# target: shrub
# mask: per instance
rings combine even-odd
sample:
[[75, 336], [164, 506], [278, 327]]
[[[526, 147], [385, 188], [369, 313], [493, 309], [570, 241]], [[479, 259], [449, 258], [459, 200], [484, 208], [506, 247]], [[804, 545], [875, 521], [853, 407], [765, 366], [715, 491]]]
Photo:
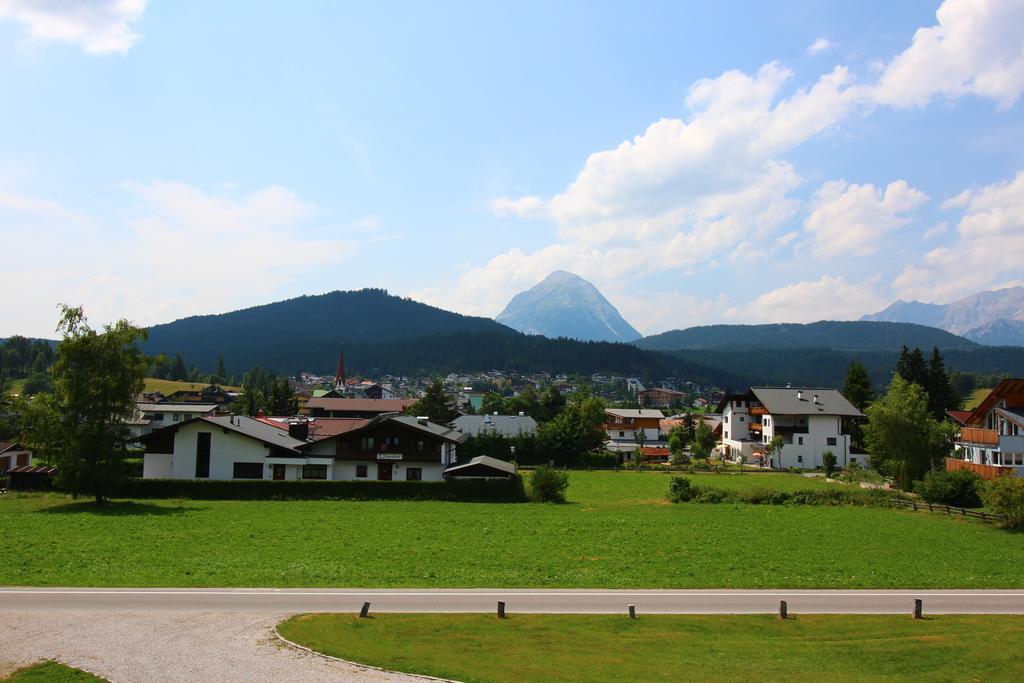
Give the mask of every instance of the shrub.
[[1007, 477], [1003, 476], [986, 483], [982, 489], [985, 505], [995, 513], [1004, 517], [1004, 524], [1007, 528], [1018, 529], [1024, 528], [1024, 478]]
[[835, 470], [836, 462], [836, 457], [830, 450], [826, 450], [822, 455], [822, 459], [825, 472], [826, 478], [830, 478]]
[[615, 468], [618, 464], [618, 456], [614, 453], [606, 451], [595, 451], [586, 454], [581, 458], [580, 465], [587, 468]]
[[692, 486], [692, 482], [689, 478], [681, 476], [673, 476], [669, 484], [669, 491], [668, 496], [670, 501], [675, 502], [685, 502], [691, 500], [696, 494], [696, 489]]
[[114, 496], [120, 498], [150, 499], [171, 498], [206, 500], [432, 500], [455, 502], [522, 502], [526, 500], [522, 479], [518, 474], [506, 479], [452, 479], [440, 482], [418, 481], [337, 481], [309, 480], [287, 481], [257, 480], [155, 479], [129, 479], [120, 485]]
[[978, 474], [969, 470], [961, 470], [951, 471], [940, 470], [927, 472], [923, 481], [915, 489], [926, 502], [950, 505], [967, 508], [981, 506], [981, 499], [979, 493], [982, 480]]
[[568, 476], [566, 472], [543, 466], [535, 469], [531, 477], [531, 498], [537, 502], [553, 502], [558, 503], [565, 502], [565, 492], [568, 486]]

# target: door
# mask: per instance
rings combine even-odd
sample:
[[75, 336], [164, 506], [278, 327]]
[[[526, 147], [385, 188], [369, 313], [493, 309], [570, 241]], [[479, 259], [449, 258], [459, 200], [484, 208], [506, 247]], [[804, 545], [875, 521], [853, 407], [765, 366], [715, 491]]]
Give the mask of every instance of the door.
[[272, 476], [273, 480], [278, 481], [283, 481], [285, 478], [286, 466], [282, 464], [273, 464]]
[[378, 480], [383, 481], [392, 481], [392, 472], [393, 464], [389, 462], [378, 463]]

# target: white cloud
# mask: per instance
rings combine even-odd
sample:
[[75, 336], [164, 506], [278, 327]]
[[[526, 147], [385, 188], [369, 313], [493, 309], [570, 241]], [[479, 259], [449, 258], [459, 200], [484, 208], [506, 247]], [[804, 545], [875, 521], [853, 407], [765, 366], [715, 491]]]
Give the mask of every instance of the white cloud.
[[938, 25], [916, 30], [911, 46], [889, 63], [872, 95], [877, 102], [897, 107], [923, 106], [936, 96], [958, 97], [967, 94], [996, 99], [1004, 109], [1017, 101], [1024, 87], [1024, 2], [1019, 0], [946, 0], [937, 11]]
[[873, 278], [860, 283], [851, 283], [840, 277], [826, 275], [815, 281], [803, 281], [781, 287], [765, 293], [746, 306], [727, 310], [727, 316], [735, 321], [748, 323], [795, 322], [803, 323], [824, 320], [841, 320], [858, 319], [861, 315], [878, 310], [889, 303], [876, 292], [878, 278]]
[[820, 37], [807, 46], [806, 50], [809, 55], [816, 55], [835, 47], [835, 44], [823, 37]]
[[1024, 171], [1019, 171], [1014, 178], [978, 189], [967, 190], [956, 198], [955, 206], [965, 205], [965, 213], [957, 225], [957, 241], [952, 245], [935, 249], [927, 253], [921, 263], [907, 266], [894, 282], [896, 290], [902, 298], [915, 298], [930, 301], [948, 301], [1019, 278], [1022, 266], [1021, 256], [1024, 252]]
[[887, 233], [910, 222], [906, 214], [923, 204], [928, 198], [925, 194], [911, 187], [903, 180], [893, 181], [883, 191], [871, 184], [851, 185], [842, 180], [828, 181], [816, 193], [812, 203], [812, 210], [804, 223], [805, 230], [813, 235], [812, 253], [817, 257], [856, 256], [871, 255], [879, 250]]
[[32, 39], [57, 41], [75, 44], [88, 54], [126, 54], [139, 38], [132, 26], [142, 19], [148, 0], [0, 0], [0, 20], [5, 19], [16, 21], [26, 26]]
[[9, 194], [0, 195], [0, 240], [15, 253], [46, 254], [45, 265], [23, 262], [8, 264], [10, 281], [27, 283], [22, 295], [9, 303], [10, 319], [18, 322], [19, 330], [0, 330], [5, 333], [51, 334], [57, 302], [84, 305], [92, 320], [101, 324], [124, 316], [141, 324], [163, 323], [186, 315], [217, 312], [265, 302], [281, 288], [315, 269], [341, 263], [358, 251], [363, 230], [350, 225], [345, 234], [317, 237], [312, 235], [337, 232], [324, 227], [321, 212], [286, 188], [271, 186], [245, 194], [216, 194], [184, 183], [182, 182], [125, 183], [122, 188], [139, 201], [126, 207], [127, 219], [115, 224], [92, 221], [70, 222], [65, 217], [79, 214], [53, 203], [11, 202]]
[[927, 229], [923, 234], [922, 240], [927, 241], [946, 233], [948, 229], [948, 222], [941, 222]]
[[541, 198], [534, 196], [525, 196], [515, 199], [504, 197], [495, 198], [490, 204], [492, 212], [498, 217], [515, 216], [522, 218], [533, 218], [542, 217], [547, 214], [547, 205]]

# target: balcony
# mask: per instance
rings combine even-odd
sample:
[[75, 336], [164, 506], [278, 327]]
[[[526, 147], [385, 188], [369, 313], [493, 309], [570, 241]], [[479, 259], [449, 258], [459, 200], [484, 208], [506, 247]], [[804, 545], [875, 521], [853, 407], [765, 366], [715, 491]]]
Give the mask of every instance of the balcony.
[[992, 429], [972, 428], [966, 427], [961, 429], [960, 435], [958, 440], [961, 442], [989, 446], [999, 446], [999, 435], [997, 431]]

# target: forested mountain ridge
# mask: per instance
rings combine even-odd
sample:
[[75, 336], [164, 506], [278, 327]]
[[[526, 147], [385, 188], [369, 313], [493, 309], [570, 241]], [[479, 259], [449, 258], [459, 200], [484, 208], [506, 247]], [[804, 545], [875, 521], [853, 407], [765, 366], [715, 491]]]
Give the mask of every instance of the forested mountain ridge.
[[352, 291], [336, 291], [321, 295], [305, 296], [220, 314], [193, 316], [149, 328], [149, 338], [142, 348], [149, 354], [181, 355], [200, 368], [214, 368], [218, 354], [223, 354], [229, 373], [241, 373], [256, 363], [291, 374], [298, 368], [327, 371], [336, 365], [339, 345], [392, 340], [456, 332], [485, 332], [514, 335], [515, 331], [488, 318], [467, 316], [392, 295], [381, 289], [364, 289]]
[[733, 349], [825, 349], [871, 351], [898, 351], [901, 346], [927, 348], [938, 347], [942, 349], [966, 349], [978, 347], [976, 343], [940, 329], [911, 323], [867, 321], [820, 321], [806, 324], [791, 323], [748, 325], [710, 325], [670, 331], [637, 340], [634, 344], [642, 349], [664, 351], [708, 349], [714, 350]]
[[149, 354], [179, 355], [203, 371], [211, 371], [222, 353], [228, 374], [241, 374], [254, 365], [290, 376], [300, 369], [325, 374], [335, 371], [340, 343], [344, 344], [348, 371], [373, 377], [385, 374], [427, 375], [492, 370], [578, 374], [604, 373], [654, 378], [677, 377], [708, 384], [741, 384], [744, 378], [722, 369], [710, 370], [681, 359], [619, 343], [587, 342], [521, 334], [492, 320], [461, 315], [391, 295], [379, 288], [302, 297], [223, 314], [190, 317], [150, 328], [150, 338], [142, 347]]

